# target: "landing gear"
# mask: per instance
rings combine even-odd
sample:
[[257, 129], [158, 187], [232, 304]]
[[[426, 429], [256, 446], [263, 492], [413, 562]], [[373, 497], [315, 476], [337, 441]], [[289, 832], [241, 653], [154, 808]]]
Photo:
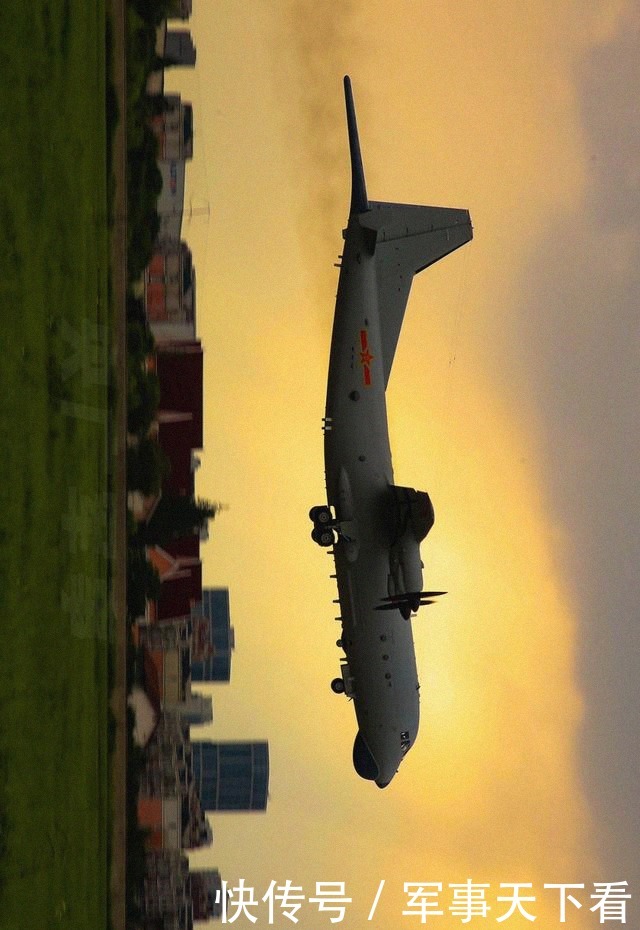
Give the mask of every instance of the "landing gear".
[[335, 542], [335, 536], [333, 528], [334, 522], [333, 516], [329, 507], [322, 505], [311, 507], [309, 515], [314, 524], [314, 528], [311, 534], [312, 540], [319, 545], [326, 548], [332, 546]]
[[331, 688], [333, 692], [337, 694], [341, 694], [345, 692], [345, 686], [344, 682], [342, 678], [334, 678], [331, 683]]
[[333, 518], [330, 509], [325, 506], [313, 506], [309, 512], [309, 516], [313, 523], [322, 526], [326, 526], [333, 522]]
[[333, 529], [329, 527], [324, 527], [316, 525], [310, 534], [313, 541], [322, 547], [327, 548], [331, 547], [335, 543], [335, 538]]

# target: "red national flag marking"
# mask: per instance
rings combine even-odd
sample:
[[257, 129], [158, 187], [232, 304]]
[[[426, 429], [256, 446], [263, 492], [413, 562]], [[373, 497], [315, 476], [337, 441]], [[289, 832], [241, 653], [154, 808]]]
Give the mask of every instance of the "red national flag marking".
[[368, 343], [368, 335], [367, 330], [360, 330], [360, 337], [361, 347], [360, 358], [360, 362], [363, 367], [363, 379], [365, 386], [370, 386], [372, 382], [371, 377], [371, 371], [370, 367], [371, 363], [374, 359], [369, 350]]

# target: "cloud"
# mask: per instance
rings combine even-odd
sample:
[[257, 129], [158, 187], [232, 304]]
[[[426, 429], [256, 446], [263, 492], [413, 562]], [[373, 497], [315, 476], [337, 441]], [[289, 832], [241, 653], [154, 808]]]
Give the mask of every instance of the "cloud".
[[301, 242], [315, 251], [321, 238], [333, 253], [340, 241], [336, 239], [336, 230], [346, 217], [345, 181], [349, 176], [345, 120], [337, 117], [343, 100], [341, 83], [343, 75], [361, 54], [354, 14], [358, 5], [350, 0], [330, 7], [306, 0], [283, 4], [283, 14], [278, 23], [276, 41], [271, 51], [273, 76], [280, 93], [296, 103], [281, 108], [282, 129], [286, 136], [288, 153], [297, 161], [301, 187], [306, 187], [306, 201], [303, 213], [304, 227], [300, 231]]
[[603, 828], [601, 849], [613, 880], [638, 878], [635, 850], [640, 823], [637, 789], [638, 753], [638, 694], [640, 635], [638, 623], [640, 544], [638, 531], [640, 472], [640, 321], [638, 302], [640, 288], [640, 156], [636, 138], [640, 119], [638, 42], [640, 19], [636, 11], [621, 20], [616, 33], [585, 56], [578, 71], [578, 90], [589, 173], [582, 207], [548, 227], [525, 272], [527, 295], [510, 335], [521, 355], [520, 361], [544, 424], [544, 459], [551, 510], [569, 533], [563, 554], [566, 571], [573, 585], [581, 619], [580, 675], [587, 703], [581, 746], [590, 803]]

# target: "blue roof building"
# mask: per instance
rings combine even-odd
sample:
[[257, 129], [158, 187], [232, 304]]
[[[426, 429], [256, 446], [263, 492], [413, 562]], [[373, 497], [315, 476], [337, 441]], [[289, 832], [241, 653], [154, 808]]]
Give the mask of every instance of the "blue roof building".
[[195, 741], [191, 743], [194, 786], [202, 807], [205, 811], [257, 811], [266, 809], [268, 794], [269, 768], [269, 754], [267, 741], [243, 742], [223, 742]]
[[213, 654], [200, 661], [194, 660], [191, 666], [191, 682], [199, 682], [230, 681], [231, 655], [235, 646], [234, 631], [230, 621], [229, 592], [228, 588], [203, 588], [201, 604], [194, 608], [193, 614], [207, 618], [209, 622], [209, 636]]

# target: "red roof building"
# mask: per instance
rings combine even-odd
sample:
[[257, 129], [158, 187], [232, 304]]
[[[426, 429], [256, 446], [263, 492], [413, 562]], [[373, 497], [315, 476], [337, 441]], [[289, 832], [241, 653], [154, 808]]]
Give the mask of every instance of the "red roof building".
[[[147, 548], [147, 557], [158, 572], [162, 583], [159, 597], [155, 605], [154, 620], [159, 621], [185, 616], [190, 616], [192, 607], [202, 600], [202, 566], [198, 555], [174, 555], [166, 549], [173, 548], [168, 545], [164, 547], [154, 546]], [[184, 548], [188, 550], [193, 544], [187, 536], [184, 542]], [[182, 540], [175, 540], [175, 549], [181, 549]]]

